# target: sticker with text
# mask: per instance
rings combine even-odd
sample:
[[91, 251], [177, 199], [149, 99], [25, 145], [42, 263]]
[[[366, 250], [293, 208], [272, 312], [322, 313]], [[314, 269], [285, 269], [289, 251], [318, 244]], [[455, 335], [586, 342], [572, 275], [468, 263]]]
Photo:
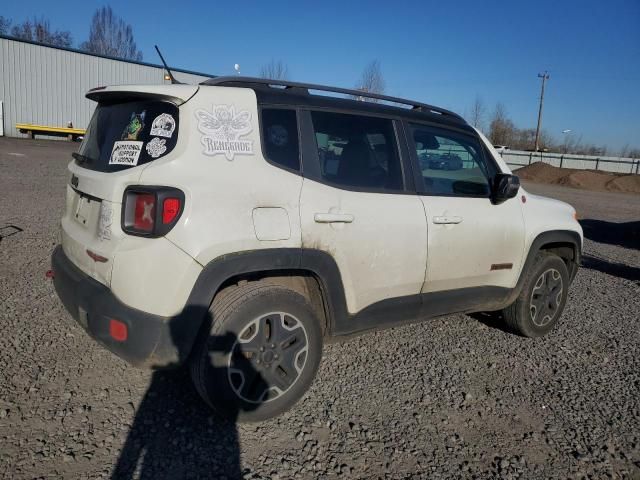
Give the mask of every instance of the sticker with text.
[[166, 140], [155, 137], [145, 145], [146, 150], [149, 155], [153, 158], [157, 158], [165, 153], [167, 149], [166, 145]]
[[101, 240], [111, 240], [111, 235], [112, 215], [113, 213], [111, 205], [108, 203], [103, 201], [100, 208], [98, 228], [98, 238]]
[[141, 141], [116, 141], [114, 144], [109, 162], [112, 165], [124, 165], [133, 166], [137, 165], [142, 148], [143, 142]]
[[235, 155], [253, 155], [253, 141], [241, 138], [252, 132], [251, 113], [247, 111], [241, 111], [237, 113], [234, 105], [214, 105], [211, 112], [201, 109], [195, 112], [198, 122], [198, 130], [202, 133], [201, 142], [204, 147], [203, 154], [212, 156], [222, 153], [228, 161], [233, 160]]
[[153, 121], [151, 127], [150, 136], [159, 136], [169, 138], [172, 136], [176, 126], [176, 123], [173, 117], [170, 114], [164, 113], [156, 117]]

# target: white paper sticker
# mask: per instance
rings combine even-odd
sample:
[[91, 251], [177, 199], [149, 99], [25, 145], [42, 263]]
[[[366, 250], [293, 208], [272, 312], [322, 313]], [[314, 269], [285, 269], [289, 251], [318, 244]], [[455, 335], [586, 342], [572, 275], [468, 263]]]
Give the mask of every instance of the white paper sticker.
[[203, 154], [212, 156], [218, 154], [224, 154], [226, 159], [230, 161], [237, 155], [253, 155], [253, 141], [241, 138], [252, 132], [251, 113], [247, 111], [241, 111], [236, 114], [234, 105], [214, 105], [211, 112], [201, 109], [195, 112], [198, 121], [198, 130], [202, 133], [201, 142], [204, 147]]
[[175, 129], [176, 125], [174, 118], [169, 114], [163, 113], [158, 116], [153, 120], [150, 132], [150, 136], [159, 136], [168, 138], [172, 138], [171, 137]]
[[110, 203], [103, 201], [100, 208], [98, 230], [98, 238], [101, 240], [110, 240], [111, 238], [112, 213], [112, 208]]
[[114, 144], [109, 162], [109, 164], [136, 166], [142, 149], [143, 141], [116, 141]]
[[163, 154], [164, 154], [167, 149], [166, 144], [166, 140], [155, 137], [146, 144], [146, 150], [149, 155], [153, 158], [157, 158]]

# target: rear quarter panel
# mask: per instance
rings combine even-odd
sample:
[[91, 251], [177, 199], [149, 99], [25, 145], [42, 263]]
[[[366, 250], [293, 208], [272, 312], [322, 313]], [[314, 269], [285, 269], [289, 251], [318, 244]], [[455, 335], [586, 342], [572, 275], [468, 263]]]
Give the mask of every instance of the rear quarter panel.
[[[146, 167], [141, 176], [141, 184], [165, 185], [179, 188], [185, 192], [185, 207], [182, 217], [166, 238], [203, 265], [225, 254], [256, 249], [301, 247], [300, 221], [298, 205], [302, 183], [302, 177], [268, 163], [262, 153], [257, 99], [252, 89], [202, 86], [196, 95], [188, 102], [180, 107], [181, 128], [180, 151], [170, 159], [153, 162]], [[201, 121], [202, 112], [215, 116], [218, 108], [228, 113], [232, 109], [236, 117], [242, 115], [248, 122], [238, 140], [251, 142], [251, 151], [238, 153], [228, 156], [223, 153], [213, 153], [206, 150], [206, 137], [211, 135]], [[288, 235], [278, 235], [276, 240], [259, 240], [254, 226], [254, 209], [271, 207], [286, 212], [278, 217], [289, 221]], [[288, 231], [283, 226], [278, 231]]]

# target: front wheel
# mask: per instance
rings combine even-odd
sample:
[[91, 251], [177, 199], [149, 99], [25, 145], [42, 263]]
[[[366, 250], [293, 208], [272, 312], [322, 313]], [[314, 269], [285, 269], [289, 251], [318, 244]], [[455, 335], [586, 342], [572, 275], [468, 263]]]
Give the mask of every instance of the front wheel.
[[318, 319], [306, 298], [296, 292], [284, 287], [258, 281], [230, 287], [217, 295], [210, 309], [209, 327], [195, 347], [190, 363], [192, 380], [201, 397], [213, 408], [224, 415], [240, 421], [260, 421], [279, 415], [295, 404], [311, 385], [319, 365], [322, 352], [322, 333]]
[[513, 304], [503, 310], [506, 323], [513, 332], [526, 337], [538, 337], [544, 335], [554, 328], [563, 312], [567, 297], [569, 282], [569, 276], [567, 268], [562, 259], [552, 254], [539, 253], [532, 267], [526, 273], [527, 277], [520, 294]]

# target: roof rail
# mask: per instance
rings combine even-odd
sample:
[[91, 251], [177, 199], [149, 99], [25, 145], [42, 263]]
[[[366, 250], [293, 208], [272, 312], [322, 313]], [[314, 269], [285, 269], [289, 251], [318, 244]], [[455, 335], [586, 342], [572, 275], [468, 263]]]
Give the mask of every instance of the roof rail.
[[244, 84], [248, 87], [252, 85], [258, 85], [284, 87], [286, 89], [294, 89], [305, 90], [307, 94], [310, 90], [323, 91], [361, 97], [371, 98], [388, 102], [410, 106], [412, 109], [427, 112], [448, 116], [463, 120], [461, 116], [451, 111], [427, 104], [406, 99], [352, 89], [297, 82], [240, 76], [219, 76], [203, 81], [200, 85], [219, 86], [234, 86], [240, 84]]

